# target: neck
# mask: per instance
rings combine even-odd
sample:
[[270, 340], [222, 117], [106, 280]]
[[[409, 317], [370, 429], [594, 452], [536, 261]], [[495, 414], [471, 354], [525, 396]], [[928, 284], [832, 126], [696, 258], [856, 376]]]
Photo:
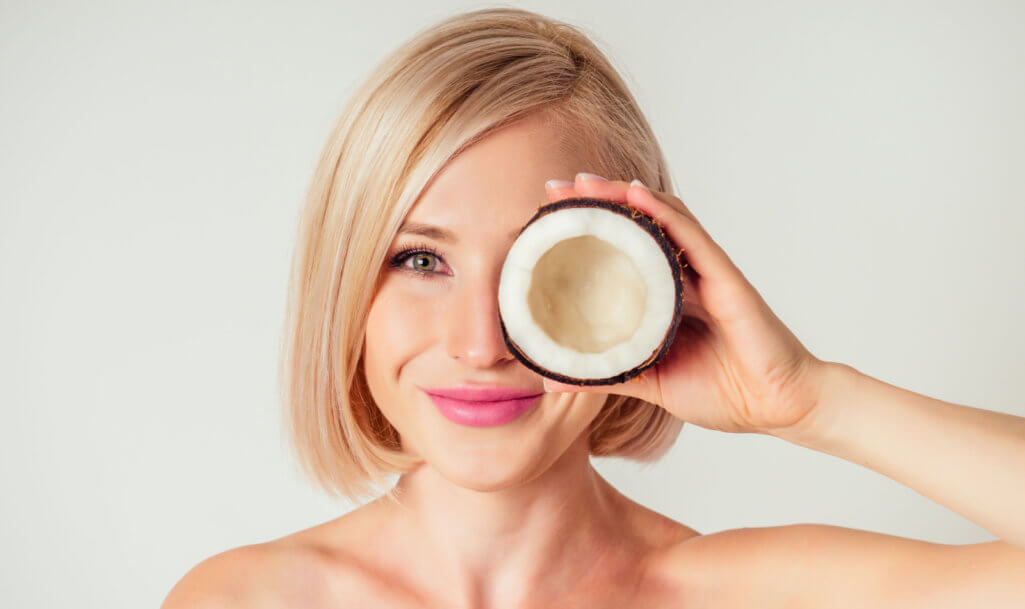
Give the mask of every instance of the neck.
[[585, 433], [540, 476], [520, 485], [493, 491], [478, 491], [458, 486], [441, 476], [437, 470], [425, 465], [400, 477], [395, 487], [402, 507], [394, 507], [410, 551], [424, 557], [424, 565], [431, 573], [422, 573], [445, 597], [463, 606], [518, 604], [539, 597], [541, 589], [564, 592], [580, 582], [604, 559], [611, 560], [629, 545], [622, 496], [591, 467]]

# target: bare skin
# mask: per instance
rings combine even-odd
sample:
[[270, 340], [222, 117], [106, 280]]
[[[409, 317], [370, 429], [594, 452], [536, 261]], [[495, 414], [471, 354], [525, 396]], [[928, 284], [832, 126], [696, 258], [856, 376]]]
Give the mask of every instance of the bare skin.
[[[512, 560], [508, 554], [497, 553], [493, 571], [474, 588], [459, 580], [459, 575], [446, 569], [438, 551], [426, 549], [410, 521], [388, 500], [381, 498], [338, 519], [271, 543], [285, 548], [286, 555], [306, 554], [313, 547], [325, 552], [310, 562], [314, 579], [295, 591], [319, 589], [318, 607], [366, 606], [370, 603], [393, 603], [397, 607], [645, 607], [675, 606], [675, 583], [664, 568], [652, 565], [665, 557], [682, 541], [698, 534], [693, 530], [627, 499], [587, 466], [589, 473], [579, 477], [587, 480], [605, 517], [596, 520], [579, 513], [565, 515], [600, 528], [583, 530], [564, 540], [564, 545], [548, 549], [544, 570], [531, 585], [525, 586], [502, 571], [499, 562]], [[353, 579], [342, 586], [337, 585], [338, 568], [348, 571]], [[506, 542], [510, 555], [518, 547], [515, 541]]]
[[[1002, 542], [950, 546], [837, 527], [814, 525], [737, 529], [704, 535], [635, 503], [612, 490], [623, 516], [618, 534], [587, 560], [591, 573], [544, 600], [532, 597], [517, 605], [480, 603], [472, 607], [646, 608], [805, 608], [878, 607], [939, 608], [978, 607], [980, 599], [988, 599], [986, 607], [1019, 608], [1023, 593], [1018, 583], [1025, 562], [1019, 550]], [[386, 609], [457, 607], [449, 593], [433, 593], [443, 582], [430, 582], [432, 557], [408, 553], [407, 540], [397, 536], [379, 499], [331, 521], [269, 542], [233, 549], [207, 559], [195, 567], [170, 594], [162, 608], [279, 608], [340, 609], [372, 606]]]
[[[236, 548], [207, 559], [190, 571], [170, 593], [163, 607], [435, 607], [477, 609], [645, 607], [1019, 607], [1025, 605], [1025, 484], [1025, 419], [942, 402], [888, 385], [844, 365], [816, 360], [779, 321], [678, 198], [621, 182], [583, 179], [539, 190], [547, 179], [588, 170], [589, 159], [567, 154], [543, 123], [529, 119], [488, 136], [447, 165], [409, 213], [408, 220], [446, 227], [458, 240], [439, 243], [430, 280], [410, 269], [389, 268], [375, 296], [367, 324], [364, 368], [376, 403], [402, 436], [403, 448], [422, 458], [422, 465], [398, 479], [401, 506], [382, 497], [329, 522], [265, 543]], [[705, 535], [629, 500], [598, 475], [590, 464], [585, 433], [610, 392], [640, 397], [695, 425], [730, 433], [762, 433], [855, 462], [892, 477], [997, 533], [1002, 541], [953, 547], [833, 526], [807, 524], [731, 530]], [[499, 330], [496, 303], [498, 271], [516, 230], [534, 213], [540, 197], [556, 200], [577, 194], [620, 200], [654, 215], [687, 256], [693, 271], [685, 286], [690, 321], [667, 358], [639, 382], [601, 388], [550, 386], [507, 353]], [[487, 428], [467, 427], [445, 419], [419, 389], [469, 382], [510, 386], [546, 392], [538, 406], [509, 424]], [[424, 241], [422, 237], [399, 236], [393, 251]]]

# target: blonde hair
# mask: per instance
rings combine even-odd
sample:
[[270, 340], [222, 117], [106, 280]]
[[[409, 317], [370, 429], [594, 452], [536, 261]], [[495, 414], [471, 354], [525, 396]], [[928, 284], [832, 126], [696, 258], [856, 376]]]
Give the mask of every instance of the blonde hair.
[[[638, 179], [662, 192], [673, 191], [661, 149], [630, 91], [604, 54], [577, 28], [532, 12], [511, 8], [493, 8], [454, 15], [418, 33], [380, 63], [346, 103], [320, 154], [301, 210], [290, 277], [280, 373], [286, 430], [303, 471], [329, 493], [354, 500], [379, 493], [385, 476], [412, 470], [421, 460], [402, 451], [399, 436], [372, 399], [363, 371], [362, 349], [367, 316], [388, 248], [407, 212], [430, 181], [451, 158], [495, 130], [530, 115], [541, 118], [562, 136], [563, 151], [587, 154], [595, 172], [617, 180]], [[674, 443], [683, 423], [655, 404], [612, 393], [588, 429], [590, 452], [596, 456], [620, 456], [644, 462], [656, 461]]]

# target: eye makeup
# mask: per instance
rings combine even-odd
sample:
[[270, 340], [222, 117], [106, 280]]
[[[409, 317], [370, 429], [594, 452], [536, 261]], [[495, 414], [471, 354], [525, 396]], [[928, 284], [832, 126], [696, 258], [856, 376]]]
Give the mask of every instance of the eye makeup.
[[437, 279], [439, 275], [445, 275], [442, 273], [437, 273], [433, 270], [425, 270], [417, 268], [411, 268], [404, 265], [407, 259], [419, 254], [424, 254], [435, 257], [438, 261], [442, 261], [439, 251], [432, 245], [427, 243], [418, 243], [407, 247], [398, 252], [391, 257], [389, 263], [389, 267], [398, 270], [412, 273], [426, 279]]

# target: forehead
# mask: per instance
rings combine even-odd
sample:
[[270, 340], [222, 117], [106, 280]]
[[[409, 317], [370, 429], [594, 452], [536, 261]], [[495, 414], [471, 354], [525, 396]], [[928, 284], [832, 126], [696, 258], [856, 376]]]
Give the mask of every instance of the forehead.
[[539, 206], [548, 202], [544, 184], [549, 179], [571, 179], [574, 168], [580, 165], [577, 155], [561, 151], [559, 135], [548, 130], [536, 119], [528, 118], [498, 130], [462, 152], [448, 163], [428, 186], [406, 216], [405, 224], [429, 224], [448, 229], [456, 238], [497, 239], [506, 242], [535, 212]]

